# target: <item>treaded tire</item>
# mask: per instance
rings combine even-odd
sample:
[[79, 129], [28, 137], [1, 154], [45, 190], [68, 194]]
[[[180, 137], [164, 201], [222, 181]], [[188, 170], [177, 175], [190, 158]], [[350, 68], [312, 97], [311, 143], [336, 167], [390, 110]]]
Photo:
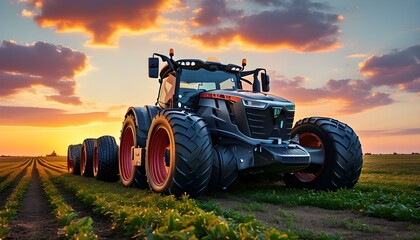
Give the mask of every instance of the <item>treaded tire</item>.
[[93, 165], [93, 176], [97, 179], [101, 181], [112, 182], [118, 180], [118, 146], [113, 136], [102, 136], [95, 141]]
[[148, 185], [144, 166], [137, 167], [132, 163], [131, 156], [131, 147], [135, 147], [139, 146], [143, 148], [146, 147], [139, 144], [142, 142], [142, 136], [146, 135], [147, 137], [147, 132], [142, 131], [136, 126], [135, 121], [135, 117], [129, 113], [125, 118], [122, 129], [121, 133], [119, 154], [118, 159], [118, 165], [120, 177], [120, 180], [123, 186], [128, 187], [134, 187], [144, 189], [148, 188]]
[[237, 162], [236, 158], [231, 149], [221, 145], [217, 145], [215, 149], [216, 154], [215, 154], [213, 162], [211, 177], [210, 181], [208, 185], [208, 190], [215, 190], [226, 189], [237, 179], [238, 175], [238, 171]]
[[89, 177], [93, 177], [93, 165], [94, 151], [94, 147], [96, 139], [90, 138], [83, 140], [80, 161], [80, 172], [82, 176]]
[[82, 145], [81, 144], [77, 144], [75, 145], [69, 145], [68, 148], [67, 159], [68, 173], [71, 173], [75, 175], [80, 175], [80, 157]]
[[[296, 123], [291, 133], [291, 138], [298, 134], [300, 143], [303, 147], [323, 153], [323, 164], [314, 165], [311, 163], [307, 169], [294, 173], [284, 175], [284, 181], [288, 187], [299, 188], [304, 188], [322, 190], [336, 190], [342, 188], [352, 188], [358, 181], [361, 171], [363, 162], [361, 145], [358, 137], [351, 127], [341, 122], [334, 119], [317, 117], [312, 117], [300, 120]], [[318, 145], [318, 147], [313, 146]]]
[[179, 196], [185, 193], [193, 197], [198, 196], [206, 189], [209, 182], [212, 169], [213, 159], [213, 148], [210, 136], [206, 124], [203, 119], [196, 115], [183, 111], [169, 110], [165, 110], [158, 113], [152, 122], [148, 136], [146, 151], [146, 173], [149, 185], [152, 190], [159, 193], [168, 194]]

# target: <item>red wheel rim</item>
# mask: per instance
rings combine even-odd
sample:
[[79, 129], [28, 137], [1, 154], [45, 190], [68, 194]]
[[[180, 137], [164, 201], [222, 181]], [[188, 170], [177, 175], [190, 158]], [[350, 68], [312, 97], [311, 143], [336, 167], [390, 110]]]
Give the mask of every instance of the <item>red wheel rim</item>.
[[73, 164], [74, 166], [73, 161], [75, 161], [71, 159], [70, 154], [70, 150], [68, 150], [67, 159], [68, 173], [72, 173], [73, 171]]
[[93, 166], [94, 177], [95, 175], [96, 177], [98, 170], [98, 150], [97, 146], [95, 146], [94, 151]]
[[[304, 133], [299, 135], [299, 142], [302, 147], [321, 150], [323, 153], [323, 157], [325, 163], [325, 148], [323, 143], [321, 139], [316, 135], [312, 133]], [[314, 166], [316, 167], [311, 166], [306, 169], [302, 171], [296, 172], [294, 174], [299, 181], [304, 182], [311, 182], [317, 179], [322, 171], [324, 165], [320, 165], [322, 166]]]
[[85, 148], [83, 145], [82, 150], [80, 161], [80, 166], [81, 174], [83, 175], [85, 171], [86, 159], [86, 155]]
[[120, 149], [120, 161], [121, 177], [124, 181], [128, 181], [132, 178], [133, 174], [133, 164], [131, 158], [131, 149], [134, 145], [133, 129], [130, 127], [126, 127], [124, 130], [122, 137]]
[[149, 171], [151, 179], [156, 186], [161, 186], [167, 181], [169, 174], [169, 168], [172, 161], [166, 161], [165, 157], [165, 153], [169, 150], [169, 156], [171, 155], [170, 142], [169, 134], [165, 128], [160, 125], [153, 133], [150, 142], [148, 151], [149, 151], [148, 159], [149, 167]]

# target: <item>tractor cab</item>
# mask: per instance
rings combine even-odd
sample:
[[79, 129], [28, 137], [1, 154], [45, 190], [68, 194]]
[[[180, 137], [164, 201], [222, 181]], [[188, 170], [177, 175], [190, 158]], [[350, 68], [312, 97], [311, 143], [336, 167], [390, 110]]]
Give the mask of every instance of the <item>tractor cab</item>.
[[[260, 92], [261, 81], [263, 86], [263, 91], [269, 92], [269, 78], [265, 70], [260, 68], [252, 71], [248, 71], [244, 72], [243, 70], [246, 65], [246, 59], [242, 60], [242, 67], [237, 65], [231, 64], [225, 65], [211, 59], [204, 61], [196, 59], [184, 59], [176, 61], [172, 59], [174, 50], [170, 49], [170, 57], [155, 53], [152, 58], [149, 58], [149, 77], [154, 78], [159, 78], [160, 86], [157, 102], [157, 105], [163, 109], [170, 108], [194, 108], [197, 101], [197, 97], [200, 93], [216, 90], [241, 90], [243, 82], [253, 85], [253, 92]], [[159, 63], [159, 59], [155, 55], [161, 58], [166, 64], [161, 70], [158, 77]], [[243, 77], [254, 74], [254, 81], [252, 82]], [[257, 76], [260, 71], [264, 71], [261, 74], [261, 80]]]

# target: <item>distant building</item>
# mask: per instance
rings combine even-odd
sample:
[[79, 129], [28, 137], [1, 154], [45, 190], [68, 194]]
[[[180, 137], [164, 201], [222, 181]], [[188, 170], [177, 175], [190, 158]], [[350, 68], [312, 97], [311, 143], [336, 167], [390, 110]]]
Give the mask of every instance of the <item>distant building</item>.
[[48, 154], [45, 156], [50, 157], [54, 157], [58, 156], [54, 150], [51, 154]]

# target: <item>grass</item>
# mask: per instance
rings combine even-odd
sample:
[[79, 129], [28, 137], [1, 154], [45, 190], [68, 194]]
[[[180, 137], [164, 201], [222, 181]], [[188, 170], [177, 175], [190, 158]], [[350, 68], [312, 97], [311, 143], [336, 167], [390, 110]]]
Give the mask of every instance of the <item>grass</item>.
[[236, 210], [241, 210], [249, 212], [264, 212], [268, 211], [268, 208], [259, 203], [255, 202], [252, 202], [248, 203], [243, 203], [239, 204], [233, 208]]
[[327, 215], [323, 217], [323, 221], [324, 220], [339, 228], [343, 228], [351, 230], [355, 230], [366, 233], [378, 233], [382, 232], [382, 231], [381, 227], [377, 226], [370, 226], [356, 219], [352, 218], [346, 217], [342, 219], [337, 219], [336, 216], [328, 215]]
[[420, 155], [371, 155], [369, 156], [364, 156], [364, 164], [361, 176], [359, 182], [354, 189], [344, 189], [334, 192], [291, 189], [287, 189], [279, 179], [275, 182], [258, 181], [255, 183], [247, 183], [247, 185], [241, 185], [231, 192], [225, 193], [225, 197], [238, 198], [246, 198], [252, 201], [290, 206], [304, 205], [336, 210], [339, 209], [349, 209], [356, 210], [365, 215], [383, 218], [390, 220], [406, 221], [420, 224]]
[[[316, 229], [309, 230], [296, 228], [294, 224], [296, 217], [281, 209], [275, 212], [273, 219], [279, 223], [285, 223], [285, 229], [281, 232], [275, 229], [271, 229], [256, 220], [253, 215], [241, 213], [237, 211], [251, 213], [268, 211], [262, 203], [269, 203], [281, 206], [314, 206], [329, 209], [349, 209], [357, 211], [364, 215], [409, 222], [414, 226], [420, 222], [420, 155], [370, 155], [364, 157], [364, 164], [360, 180], [354, 189], [345, 189], [334, 192], [328, 192], [305, 190], [287, 189], [279, 177], [269, 178], [263, 175], [263, 180], [242, 183], [230, 192], [213, 194], [235, 199], [247, 199], [246, 203], [242, 203], [233, 210], [223, 211], [214, 201], [201, 201], [184, 198], [178, 200], [170, 196], [163, 196], [142, 190], [124, 188], [118, 183], [103, 183], [95, 180], [61, 173], [66, 170], [63, 158], [47, 158], [42, 163], [47, 168], [52, 168], [52, 175], [61, 176], [57, 179], [61, 185], [74, 192], [84, 203], [93, 207], [95, 212], [109, 217], [113, 220], [115, 228], [120, 228], [131, 237], [150, 237], [156, 239], [173, 238], [210, 237], [217, 238], [222, 233], [233, 238], [250, 238], [263, 239], [271, 237], [318, 239], [342, 239], [337, 235], [331, 235]], [[356, 219], [346, 218], [339, 220], [326, 216], [325, 220], [338, 227], [368, 233], [381, 232], [380, 228], [366, 225]], [[7, 163], [0, 162], [0, 166]]]

